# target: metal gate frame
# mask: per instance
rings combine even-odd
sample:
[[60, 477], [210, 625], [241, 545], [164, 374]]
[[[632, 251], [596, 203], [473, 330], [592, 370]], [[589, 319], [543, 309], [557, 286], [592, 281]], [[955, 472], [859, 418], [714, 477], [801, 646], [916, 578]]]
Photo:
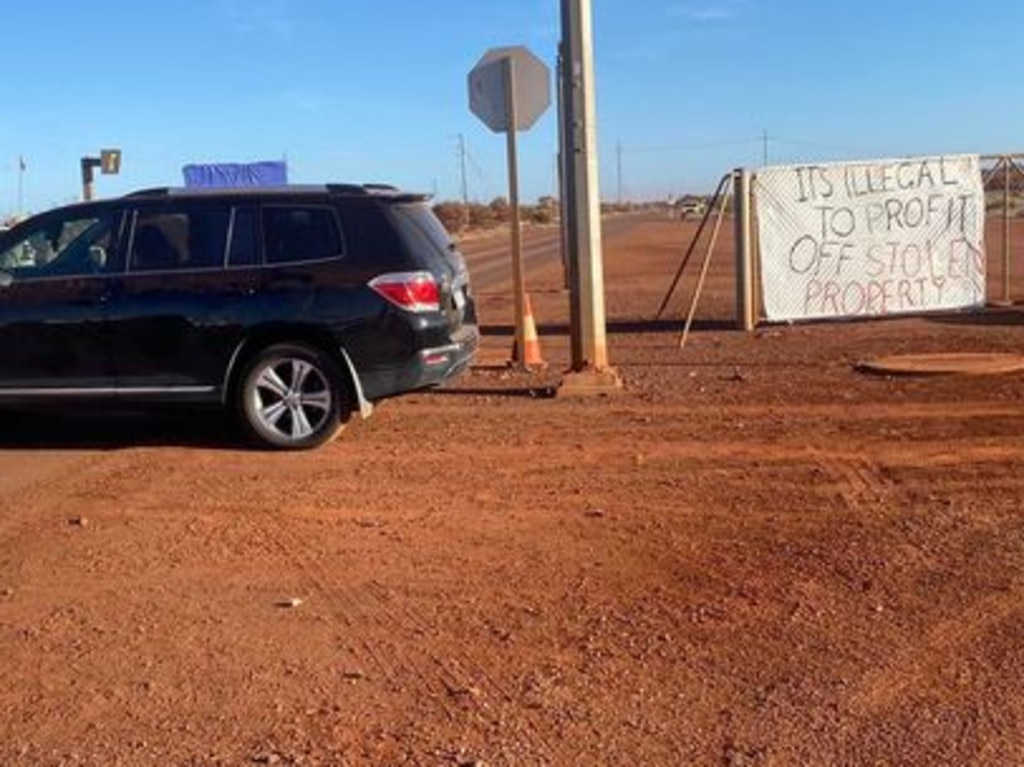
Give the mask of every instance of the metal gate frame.
[[1011, 226], [1014, 215], [1012, 202], [1013, 192], [1011, 181], [1013, 174], [1017, 174], [1020, 187], [1024, 187], [1024, 168], [1020, 163], [1024, 158], [1022, 153], [995, 155], [981, 155], [983, 167], [983, 186], [986, 198], [986, 224], [992, 216], [993, 203], [998, 202], [997, 210], [1001, 213], [1002, 227], [1002, 294], [1000, 298], [987, 302], [993, 305], [1013, 305], [1013, 300], [1011, 283], [1013, 256], [1011, 242]]

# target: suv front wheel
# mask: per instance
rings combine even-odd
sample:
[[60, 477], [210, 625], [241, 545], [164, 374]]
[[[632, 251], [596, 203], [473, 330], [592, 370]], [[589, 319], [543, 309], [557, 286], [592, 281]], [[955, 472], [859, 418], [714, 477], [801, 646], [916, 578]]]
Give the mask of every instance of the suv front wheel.
[[251, 435], [263, 446], [276, 449], [305, 449], [317, 447], [333, 438], [340, 430], [350, 411], [347, 389], [337, 367], [330, 358], [320, 351], [304, 344], [279, 344], [268, 347], [255, 356], [246, 367], [237, 390], [238, 410], [243, 423]]

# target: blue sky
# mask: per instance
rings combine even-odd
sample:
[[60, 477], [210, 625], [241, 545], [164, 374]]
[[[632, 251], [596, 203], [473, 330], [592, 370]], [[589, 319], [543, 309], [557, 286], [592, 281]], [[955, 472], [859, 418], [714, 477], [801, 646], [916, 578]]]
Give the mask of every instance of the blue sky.
[[[553, 68], [559, 32], [559, 0], [179, 0], [163, 3], [116, 0], [7, 0], [3, 8], [4, 94], [0, 104], [0, 215], [18, 207], [18, 156], [25, 158], [23, 203], [30, 211], [73, 200], [80, 192], [78, 159], [109, 145], [123, 148], [122, 176], [98, 177], [97, 192], [105, 197], [148, 186], [181, 183], [181, 166], [188, 162], [245, 161], [287, 158], [293, 182], [383, 181], [453, 199], [460, 195], [458, 136], [467, 142], [469, 196], [485, 201], [507, 193], [504, 138], [486, 129], [468, 110], [466, 74], [489, 47], [524, 44]], [[693, 0], [593, 0], [603, 197], [654, 198], [691, 191], [709, 191], [728, 168], [761, 165], [766, 143], [770, 163], [958, 152], [998, 153], [1021, 149], [1024, 118], [1017, 67], [1024, 3], [994, 0]], [[521, 181], [524, 200], [553, 192], [556, 127], [553, 109], [521, 138]]]

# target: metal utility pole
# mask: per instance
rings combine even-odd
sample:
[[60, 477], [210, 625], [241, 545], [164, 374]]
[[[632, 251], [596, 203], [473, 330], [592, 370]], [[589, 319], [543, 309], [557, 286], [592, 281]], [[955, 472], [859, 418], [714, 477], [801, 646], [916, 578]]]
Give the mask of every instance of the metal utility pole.
[[570, 268], [571, 368], [564, 381], [559, 393], [570, 394], [604, 393], [621, 388], [621, 380], [608, 363], [607, 349], [597, 143], [591, 0], [561, 0], [562, 39], [561, 44], [561, 83], [564, 124], [562, 150], [565, 161], [566, 221]]
[[618, 140], [616, 147], [616, 158], [617, 180], [617, 202], [620, 206], [623, 201], [623, 188], [622, 165], [623, 150], [621, 140]]
[[462, 201], [464, 205], [468, 204], [467, 161], [467, 153], [464, 134], [458, 134], [458, 150], [460, 170], [461, 193]]
[[24, 177], [26, 169], [26, 164], [23, 155], [19, 155], [18, 164], [18, 178], [17, 201], [17, 215], [20, 216], [24, 214]]

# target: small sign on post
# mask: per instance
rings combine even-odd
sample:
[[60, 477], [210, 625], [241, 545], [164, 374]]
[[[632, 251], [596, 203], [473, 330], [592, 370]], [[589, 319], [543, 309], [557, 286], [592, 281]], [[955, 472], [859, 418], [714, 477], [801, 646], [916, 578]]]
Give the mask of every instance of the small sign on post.
[[80, 162], [83, 192], [83, 200], [88, 201], [94, 199], [94, 169], [99, 168], [104, 175], [118, 174], [120, 170], [122, 153], [120, 149], [105, 149], [100, 152], [100, 157], [87, 156], [81, 158]]
[[526, 343], [525, 281], [523, 273], [518, 181], [518, 165], [516, 133], [530, 129], [551, 105], [550, 72], [547, 66], [523, 46], [493, 48], [488, 51], [468, 74], [469, 109], [494, 132], [506, 133], [509, 182], [509, 200], [512, 218], [511, 224], [512, 274], [515, 314], [515, 363], [524, 364]]
[[121, 149], [105, 149], [101, 151], [100, 164], [101, 172], [106, 175], [115, 175], [119, 173], [121, 162]]

